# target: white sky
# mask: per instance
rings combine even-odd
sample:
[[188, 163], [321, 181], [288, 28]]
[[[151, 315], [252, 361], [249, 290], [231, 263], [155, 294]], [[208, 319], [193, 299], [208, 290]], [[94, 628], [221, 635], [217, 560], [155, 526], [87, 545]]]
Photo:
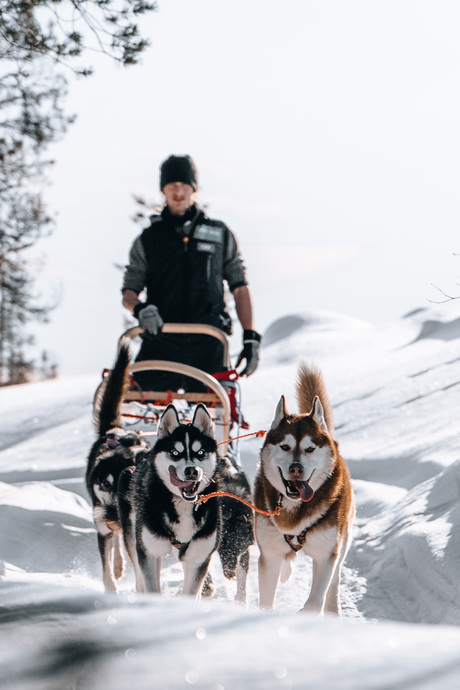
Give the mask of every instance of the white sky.
[[99, 369], [112, 363], [117, 339], [124, 326], [120, 292], [121, 274], [113, 264], [124, 264], [139, 229], [130, 219], [136, 209], [131, 195], [139, 193], [159, 202], [158, 167], [170, 153], [190, 153], [197, 164], [201, 186], [200, 201], [207, 204], [209, 214], [226, 222], [236, 234], [247, 265], [255, 309], [255, 327], [262, 332], [278, 316], [314, 309], [329, 309], [371, 321], [395, 318], [440, 296], [431, 283], [457, 295], [460, 266], [459, 208], [460, 156], [460, 4], [455, 0], [348, 1], [338, 0], [232, 0], [159, 0], [159, 10], [140, 25], [153, 42], [140, 67], [121, 70], [102, 60], [95, 61], [96, 77], [71, 83], [66, 108], [79, 116], [64, 140], [52, 151], [57, 161], [47, 193], [49, 209], [59, 212], [55, 233], [38, 248], [47, 255], [46, 274], [39, 283], [42, 290], [61, 293], [61, 301], [49, 326], [38, 329], [39, 347], [48, 349], [59, 361], [61, 371]]

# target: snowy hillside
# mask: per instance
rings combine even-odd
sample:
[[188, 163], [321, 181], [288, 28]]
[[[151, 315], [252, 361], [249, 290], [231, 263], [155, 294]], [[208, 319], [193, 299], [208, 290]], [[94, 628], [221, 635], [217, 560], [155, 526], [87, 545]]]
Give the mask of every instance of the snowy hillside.
[[[297, 365], [300, 358], [310, 358], [322, 369], [334, 410], [336, 436], [351, 472], [357, 500], [357, 517], [353, 544], [346, 561], [342, 580], [343, 620], [317, 619], [297, 612], [305, 600], [309, 588], [310, 562], [298, 555], [291, 580], [279, 587], [274, 614], [257, 611], [257, 548], [252, 546], [247, 609], [233, 604], [235, 587], [223, 577], [217, 558], [211, 565], [217, 588], [213, 599], [196, 602], [177, 598], [183, 570], [172, 557], [163, 566], [163, 597], [135, 595], [131, 573], [124, 579], [120, 596], [104, 594], [91, 511], [83, 482], [87, 454], [94, 437], [91, 421], [91, 401], [99, 376], [34, 384], [0, 390], [0, 687], [16, 690], [110, 689], [176, 689], [193, 687], [208, 690], [321, 688], [325, 690], [403, 688], [439, 690], [460, 688], [460, 447], [458, 414], [460, 399], [460, 304], [454, 302], [434, 308], [419, 310], [395, 322], [377, 327], [335, 314], [316, 312], [287, 316], [272, 324], [265, 334], [260, 369], [242, 385], [244, 413], [254, 432], [268, 427], [280, 395], [285, 393], [289, 410], [296, 411], [294, 388]], [[252, 480], [255, 474], [260, 438], [241, 441], [242, 463]]]

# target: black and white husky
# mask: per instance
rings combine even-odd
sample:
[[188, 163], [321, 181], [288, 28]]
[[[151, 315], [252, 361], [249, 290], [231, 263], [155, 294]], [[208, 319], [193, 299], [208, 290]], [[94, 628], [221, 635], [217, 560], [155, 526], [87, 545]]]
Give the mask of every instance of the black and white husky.
[[221, 519], [221, 510], [218, 499], [199, 504], [198, 498], [216, 490], [217, 450], [211, 418], [204, 405], [198, 403], [191, 423], [181, 424], [175, 406], [169, 405], [163, 414], [158, 425], [156, 443], [137, 467], [128, 469], [122, 474], [119, 485], [119, 504], [125, 544], [135, 569], [137, 591], [160, 593], [160, 581], [161, 559], [176, 548], [184, 569], [184, 579], [182, 594], [200, 597], [211, 557], [218, 545]]
[[124, 561], [121, 548], [122, 540], [118, 512], [118, 483], [120, 475], [126, 468], [135, 466], [139, 452], [149, 447], [136, 432], [125, 432], [121, 425], [120, 410], [124, 390], [128, 383], [129, 346], [126, 342], [121, 347], [115, 364], [106, 381], [98, 403], [95, 407], [94, 422], [98, 438], [90, 449], [86, 473], [86, 486], [92, 501], [94, 522], [97, 530], [98, 545], [102, 563], [104, 585], [106, 590], [116, 591], [116, 581], [123, 575]]

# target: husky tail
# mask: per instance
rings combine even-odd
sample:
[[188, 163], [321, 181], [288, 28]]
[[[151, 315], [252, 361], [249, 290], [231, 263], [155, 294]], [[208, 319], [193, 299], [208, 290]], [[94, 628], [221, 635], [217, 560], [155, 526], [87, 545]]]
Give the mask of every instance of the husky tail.
[[321, 372], [315, 366], [308, 362], [302, 362], [299, 367], [296, 385], [296, 391], [299, 410], [301, 414], [307, 414], [311, 413], [315, 396], [319, 397], [324, 411], [324, 415], [330, 436], [334, 437], [334, 427], [332, 409]]
[[129, 340], [125, 339], [121, 344], [116, 361], [111, 371], [106, 380], [101, 394], [94, 410], [94, 423], [97, 435], [102, 436], [110, 429], [121, 425], [120, 410], [124, 392], [128, 384], [129, 378], [129, 369], [130, 359]]

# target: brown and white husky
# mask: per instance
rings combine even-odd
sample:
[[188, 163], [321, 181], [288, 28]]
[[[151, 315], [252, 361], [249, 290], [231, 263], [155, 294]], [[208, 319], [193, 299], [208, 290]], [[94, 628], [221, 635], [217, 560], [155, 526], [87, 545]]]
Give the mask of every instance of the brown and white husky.
[[333, 437], [332, 412], [321, 373], [312, 365], [302, 364], [299, 370], [297, 385], [297, 397], [300, 414], [291, 414], [287, 412], [284, 395], [279, 401], [272, 424], [262, 448], [255, 484], [255, 505], [261, 510], [272, 512], [280, 505], [279, 516], [256, 515], [256, 538], [260, 550], [259, 567], [259, 582], [260, 604], [262, 608], [273, 608], [278, 581], [286, 582], [291, 573], [291, 561], [300, 549], [313, 559], [313, 576], [310, 594], [302, 610], [320, 614], [324, 612], [340, 614], [339, 584], [341, 567], [349, 547], [355, 510], [353, 493], [347, 466], [339, 452], [338, 445]]

